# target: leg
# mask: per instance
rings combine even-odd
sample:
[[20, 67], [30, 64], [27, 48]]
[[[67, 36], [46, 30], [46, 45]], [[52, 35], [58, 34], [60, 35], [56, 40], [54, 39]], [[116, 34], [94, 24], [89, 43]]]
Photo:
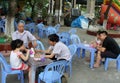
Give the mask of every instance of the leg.
[[94, 67], [99, 67], [100, 66], [101, 58], [101, 52], [99, 50], [97, 53], [96, 60], [96, 64], [95, 62]]
[[29, 83], [34, 83], [35, 81], [35, 74], [36, 68], [33, 66], [32, 65], [29, 71]]

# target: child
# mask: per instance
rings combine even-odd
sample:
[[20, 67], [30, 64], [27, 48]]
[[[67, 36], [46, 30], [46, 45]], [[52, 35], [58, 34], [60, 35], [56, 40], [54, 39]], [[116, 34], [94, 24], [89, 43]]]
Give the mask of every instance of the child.
[[99, 33], [102, 31], [97, 31], [97, 33], [96, 37], [94, 41], [91, 41], [90, 46], [94, 48], [97, 48], [98, 45], [99, 47], [102, 43], [100, 39], [99, 38]]
[[[22, 61], [27, 61], [29, 57], [29, 50], [25, 48], [22, 40], [18, 39], [15, 39], [17, 40], [14, 40], [11, 42], [11, 46], [12, 50], [10, 56], [10, 60], [11, 68], [14, 70], [30, 70], [29, 66]], [[20, 51], [25, 50], [26, 52], [26, 56]], [[29, 71], [29, 75], [30, 77], [30, 73]]]

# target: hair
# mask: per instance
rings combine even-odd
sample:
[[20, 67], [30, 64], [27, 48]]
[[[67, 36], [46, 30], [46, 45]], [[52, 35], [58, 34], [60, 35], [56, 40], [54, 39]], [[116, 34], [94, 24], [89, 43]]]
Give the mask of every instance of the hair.
[[100, 31], [101, 32], [98, 34], [103, 34], [108, 35], [107, 31]]
[[96, 33], [99, 35], [101, 31], [102, 30], [98, 30]]
[[15, 39], [17, 40], [12, 40], [11, 44], [9, 45], [11, 45], [11, 49], [14, 50], [17, 48], [19, 48], [23, 45], [23, 41], [19, 39]]
[[21, 23], [25, 25], [25, 21], [23, 20], [21, 20], [17, 23], [20, 24]]
[[48, 36], [48, 39], [53, 42], [58, 42], [59, 40], [59, 36], [56, 34], [52, 34]]

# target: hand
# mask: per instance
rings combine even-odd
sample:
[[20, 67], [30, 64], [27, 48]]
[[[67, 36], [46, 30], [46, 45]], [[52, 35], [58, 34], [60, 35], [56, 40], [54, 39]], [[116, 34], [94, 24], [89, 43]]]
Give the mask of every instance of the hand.
[[35, 52], [43, 52], [43, 50], [40, 50], [36, 49]]
[[25, 50], [27, 51], [25, 52], [30, 53], [30, 50], [28, 49]]

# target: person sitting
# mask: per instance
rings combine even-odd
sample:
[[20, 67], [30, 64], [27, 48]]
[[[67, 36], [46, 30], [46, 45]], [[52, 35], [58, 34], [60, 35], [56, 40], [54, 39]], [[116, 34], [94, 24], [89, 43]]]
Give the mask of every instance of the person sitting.
[[36, 39], [29, 31], [24, 30], [24, 28], [25, 22], [22, 20], [21, 19], [18, 23], [18, 27], [17, 28], [19, 29], [12, 34], [12, 40], [21, 39], [23, 41], [26, 48], [29, 48], [29, 41], [31, 41], [34, 48], [35, 47], [36, 47], [37, 44]]
[[[22, 40], [18, 39], [15, 40], [14, 39], [11, 43], [11, 48], [12, 50], [10, 56], [10, 64], [12, 69], [15, 70], [28, 70], [29, 72], [28, 78], [29, 76], [30, 78], [30, 67], [22, 61], [27, 61], [28, 60], [30, 51], [24, 47], [23, 42]], [[26, 52], [26, 57], [21, 51], [21, 50], [25, 50]], [[29, 83], [31, 83], [30, 81]]]
[[120, 53], [120, 49], [119, 46], [115, 40], [109, 36], [108, 37], [108, 33], [105, 31], [101, 31], [99, 34], [99, 38], [102, 42], [102, 44], [103, 45], [99, 46], [96, 47], [98, 51], [97, 50], [96, 63], [95, 62], [94, 67], [99, 67], [100, 65], [100, 61], [101, 63], [102, 58], [117, 58], [119, 53]]
[[59, 36], [56, 34], [52, 34], [48, 36], [48, 42], [50, 45], [50, 47], [46, 50], [37, 50], [40, 52], [44, 52], [46, 54], [45, 58], [49, 58], [53, 60], [70, 60], [71, 56], [69, 49], [65, 44], [59, 41]]

